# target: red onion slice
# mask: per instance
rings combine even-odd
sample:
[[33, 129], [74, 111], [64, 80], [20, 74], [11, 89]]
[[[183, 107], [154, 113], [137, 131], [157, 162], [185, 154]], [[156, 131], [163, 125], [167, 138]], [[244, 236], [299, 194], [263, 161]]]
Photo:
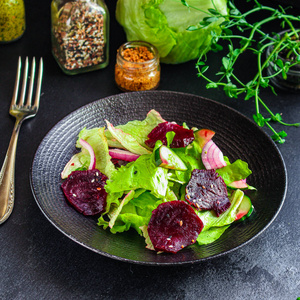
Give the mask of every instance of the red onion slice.
[[109, 151], [109, 155], [114, 159], [118, 159], [130, 162], [133, 161], [134, 161], [140, 156], [129, 151], [120, 149], [110, 149]]
[[93, 149], [89, 143], [82, 139], [80, 139], [79, 142], [83, 148], [87, 150], [89, 152], [90, 156], [90, 164], [88, 168], [88, 170], [92, 170], [95, 169], [96, 165], [96, 157]]
[[217, 145], [211, 140], [207, 142], [203, 148], [201, 156], [202, 156], [202, 160], [204, 165], [207, 170], [215, 169], [224, 167], [226, 166], [226, 162], [224, 160], [223, 154], [219, 148], [218, 149]]

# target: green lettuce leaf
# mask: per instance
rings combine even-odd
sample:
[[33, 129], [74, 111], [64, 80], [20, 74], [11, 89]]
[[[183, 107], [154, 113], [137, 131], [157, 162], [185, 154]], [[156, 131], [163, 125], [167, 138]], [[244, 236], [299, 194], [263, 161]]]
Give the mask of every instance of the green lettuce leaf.
[[[93, 149], [96, 157], [96, 167], [100, 172], [105, 174], [109, 179], [115, 170], [116, 170], [114, 165], [111, 161], [111, 156], [110, 158], [109, 151], [107, 141], [104, 131], [104, 127], [100, 128], [86, 129], [87, 128], [82, 129], [79, 133], [76, 145], [77, 148], [82, 148], [81, 144], [79, 142], [80, 139], [87, 141]], [[74, 155], [71, 159], [66, 165], [62, 173], [62, 179], [67, 178], [69, 174], [73, 171], [78, 170], [85, 170], [88, 168], [90, 161], [90, 156], [88, 152], [83, 148], [82, 151]]]
[[141, 190], [140, 189], [135, 194], [134, 191], [131, 191], [120, 201], [118, 206], [112, 205], [110, 211], [107, 216], [109, 220], [102, 216], [98, 219], [98, 225], [104, 228], [110, 227], [110, 231], [113, 233], [118, 233], [126, 231], [132, 228], [136, 230], [140, 235], [142, 234], [141, 227], [143, 226], [147, 226], [151, 217], [153, 210], [157, 208], [157, 206], [165, 200], [155, 198], [150, 192]]
[[216, 171], [223, 179], [226, 184], [232, 183], [232, 182], [247, 178], [252, 172], [249, 168], [247, 163], [239, 159], [235, 161], [235, 162], [224, 167], [216, 170]]
[[212, 227], [207, 230], [203, 231], [201, 231], [197, 239], [197, 243], [200, 245], [209, 244], [213, 242], [219, 238], [225, 231], [230, 225], [225, 225], [227, 226], [217, 227]]
[[66, 179], [71, 173], [72, 172], [78, 170], [87, 170], [89, 165], [90, 160], [88, 152], [86, 149], [82, 149], [82, 151], [73, 155], [66, 165], [61, 173], [61, 177], [62, 179]]
[[[187, 183], [190, 180], [192, 171], [195, 169], [204, 169], [204, 166], [201, 159], [201, 152], [198, 152], [201, 150], [196, 143], [193, 142], [185, 148], [176, 148], [172, 149], [179, 157], [185, 164], [188, 167], [187, 171], [175, 171], [175, 174], [177, 178], [177, 181], [182, 183], [183, 184]], [[176, 181], [174, 177], [170, 179]]]
[[[153, 109], [148, 112], [148, 113], [145, 119], [141, 121], [137, 120], [129, 121], [127, 124], [115, 126], [116, 129], [120, 129], [125, 133], [129, 134], [142, 146], [149, 149], [145, 142], [148, 138], [148, 134], [159, 124], [165, 121], [158, 112]], [[112, 135], [107, 129], [105, 133], [110, 147], [124, 148]]]
[[123, 166], [113, 173], [112, 177], [107, 181], [105, 188], [108, 193], [127, 192], [131, 190], [142, 189], [149, 190], [155, 197], [160, 198], [164, 198], [166, 194], [168, 186], [167, 173], [167, 169], [156, 167], [152, 160], [152, 155], [142, 155], [135, 161]]
[[146, 247], [147, 249], [155, 251], [155, 249], [149, 236], [147, 226], [145, 225], [141, 226], [140, 228], [142, 232], [142, 234], [145, 239]]
[[130, 134], [125, 132], [120, 129], [114, 127], [111, 123], [106, 120], [107, 126], [108, 129], [111, 134], [115, 140], [116, 140], [121, 144], [123, 148], [135, 154], [141, 155], [145, 154], [149, 154], [152, 152], [147, 149], [138, 143], [136, 139]]
[[118, 0], [116, 10], [116, 15], [117, 21], [123, 26], [128, 41], [137, 40], [141, 40], [146, 41], [152, 44], [158, 49], [162, 63], [180, 63], [195, 59], [209, 50], [211, 42], [211, 31], [220, 31], [219, 25], [223, 20], [214, 22], [205, 28], [193, 31], [186, 30], [191, 26], [197, 26], [204, 18], [210, 16], [206, 13], [210, 8], [214, 8], [225, 14], [227, 13], [227, 0], [214, 0], [214, 7], [211, 0], [189, 0], [188, 3], [190, 7], [183, 5], [183, 1], [165, 0]]
[[135, 193], [132, 189], [122, 200], [120, 203], [120, 205], [118, 206], [109, 213], [110, 220], [108, 225], [111, 229], [114, 226], [115, 222], [117, 219], [122, 210], [123, 207], [134, 197], [134, 193]]
[[238, 189], [232, 193], [232, 194], [229, 199], [231, 203], [231, 206], [224, 212], [218, 217], [217, 217], [213, 211], [196, 211], [197, 215], [199, 216], [202, 221], [204, 225], [204, 227], [202, 231], [205, 231], [213, 227], [220, 227], [224, 226], [229, 225], [235, 221], [236, 217], [237, 210], [243, 198], [244, 194], [244, 192]]

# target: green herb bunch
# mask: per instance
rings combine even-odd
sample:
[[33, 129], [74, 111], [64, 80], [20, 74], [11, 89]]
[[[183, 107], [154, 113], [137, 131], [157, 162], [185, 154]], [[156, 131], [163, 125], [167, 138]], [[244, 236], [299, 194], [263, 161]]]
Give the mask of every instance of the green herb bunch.
[[[247, 0], [247, 2], [254, 1], [253, 8], [244, 13], [239, 10], [232, 0], [228, 2], [228, 12], [226, 15], [222, 14], [216, 9], [209, 9], [206, 13], [209, 15], [201, 21], [198, 26], [190, 26], [187, 30], [192, 31], [207, 27], [213, 22], [220, 22], [221, 31], [212, 31], [211, 50], [216, 52], [221, 51], [225, 48], [223, 45], [225, 43], [229, 51], [222, 58], [220, 71], [216, 74], [217, 80], [210, 79], [205, 75], [209, 67], [207, 63], [207, 56], [204, 54], [200, 56], [196, 64], [199, 77], [204, 79], [208, 82], [205, 88], [222, 88], [228, 97], [236, 98], [243, 93], [245, 100], [255, 99], [256, 114], [252, 116], [254, 120], [260, 127], [267, 126], [272, 132], [272, 139], [281, 144], [285, 142], [286, 132], [284, 131], [277, 132], [271, 124], [273, 120], [285, 126], [299, 126], [300, 123], [290, 124], [283, 122], [281, 115], [278, 113], [273, 113], [260, 96], [260, 89], [270, 88], [276, 96], [275, 90], [270, 81], [274, 76], [281, 76], [285, 79], [290, 68], [300, 63], [300, 49], [299, 35], [300, 29], [296, 29], [300, 24], [300, 16], [291, 15], [286, 13], [286, 9], [280, 6], [277, 9], [260, 4], [257, 0]], [[242, 59], [242, 54], [249, 51], [256, 55], [257, 59], [257, 72], [249, 82], [244, 82], [235, 75], [234, 67], [239, 58]], [[270, 34], [263, 31], [262, 26], [274, 21], [279, 21], [282, 28], [288, 29], [287, 33], [281, 38], [274, 33]], [[266, 69], [269, 65], [272, 62], [279, 67], [277, 72], [266, 75]], [[284, 51], [294, 58], [291, 60], [282, 60], [278, 54]], [[197, 8], [190, 6], [187, 1], [181, 0], [182, 4], [193, 9]], [[247, 20], [255, 16], [256, 22], [252, 24]], [[266, 58], [266, 49], [271, 46], [271, 51]], [[261, 17], [262, 12], [267, 14], [267, 17]], [[265, 116], [261, 111], [263, 107]], [[215, 7], [214, 0], [211, 1]]]

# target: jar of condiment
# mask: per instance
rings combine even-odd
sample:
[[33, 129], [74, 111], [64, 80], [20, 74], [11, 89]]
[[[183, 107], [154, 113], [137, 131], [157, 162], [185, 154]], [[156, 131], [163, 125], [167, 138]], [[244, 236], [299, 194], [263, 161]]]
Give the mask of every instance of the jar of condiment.
[[23, 0], [0, 0], [0, 43], [6, 43], [14, 41], [20, 38], [23, 34], [25, 30], [25, 8]]
[[151, 90], [158, 87], [160, 80], [160, 68], [159, 55], [157, 49], [152, 45], [143, 41], [132, 41], [124, 44], [118, 49], [117, 53], [115, 69], [115, 81], [119, 88], [124, 91], [136, 91]]
[[109, 13], [106, 5], [103, 0], [52, 0], [51, 7], [51, 22], [52, 52], [54, 57], [61, 68], [65, 73], [71, 75], [100, 69], [108, 66], [109, 36]]

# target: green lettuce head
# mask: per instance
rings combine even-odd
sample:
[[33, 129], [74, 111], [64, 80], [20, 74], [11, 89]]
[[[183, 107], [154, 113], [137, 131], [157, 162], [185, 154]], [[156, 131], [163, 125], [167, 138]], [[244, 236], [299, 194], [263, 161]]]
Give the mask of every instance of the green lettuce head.
[[198, 26], [202, 19], [209, 16], [206, 12], [210, 9], [215, 9], [224, 14], [227, 14], [227, 0], [190, 0], [186, 1], [190, 7], [185, 6], [181, 0], [117, 0], [116, 17], [118, 21], [124, 28], [128, 41], [139, 40], [149, 42], [157, 48], [160, 55], [160, 62], [174, 64], [181, 63], [198, 58], [202, 54], [206, 53], [210, 49], [211, 34], [211, 30], [220, 31], [219, 25], [221, 21], [214, 22], [202, 29], [191, 31], [186, 30], [191, 26]]

